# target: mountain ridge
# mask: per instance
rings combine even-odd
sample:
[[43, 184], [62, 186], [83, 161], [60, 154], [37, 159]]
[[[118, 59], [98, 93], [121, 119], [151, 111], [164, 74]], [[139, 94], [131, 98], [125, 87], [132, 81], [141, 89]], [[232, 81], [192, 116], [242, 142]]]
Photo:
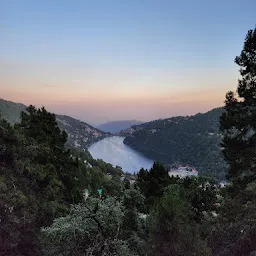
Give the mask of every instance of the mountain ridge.
[[[227, 169], [220, 149], [221, 135], [219, 132], [219, 117], [224, 110], [220, 107], [207, 112], [189, 116], [179, 116], [156, 120], [132, 126], [121, 131], [115, 135], [125, 136], [124, 143], [153, 160], [162, 162], [165, 164], [186, 164], [194, 166], [198, 169], [200, 173], [224, 179]], [[68, 133], [68, 140], [67, 145], [86, 152], [89, 146], [98, 141], [112, 135], [110, 132], [105, 132], [86, 123], [72, 117], [65, 115], [60, 115], [56, 114], [56, 119], [60, 128], [64, 130]], [[0, 115], [12, 124], [18, 122], [20, 118], [20, 112], [25, 110], [26, 106], [23, 104], [4, 100], [0, 100]]]
[[113, 121], [107, 122], [97, 126], [97, 128], [105, 132], [109, 132], [114, 134], [118, 133], [122, 130], [127, 129], [134, 125], [139, 125], [143, 123], [145, 123], [144, 122], [137, 120], [115, 120], [117, 121]]
[[225, 179], [227, 168], [220, 147], [221, 139], [222, 137], [219, 131], [219, 118], [225, 108], [219, 107], [204, 113], [199, 113], [195, 115], [187, 116], [180, 116], [156, 120], [132, 127], [122, 131], [119, 134], [126, 137], [123, 142], [153, 160], [162, 162], [169, 165], [176, 164], [187, 164], [196, 167], [201, 174], [217, 177], [220, 179]]
[[[68, 133], [68, 137], [67, 146], [75, 148], [81, 150], [86, 151], [89, 146], [98, 141], [106, 137], [110, 136], [110, 133], [103, 132], [87, 123], [66, 115], [55, 114], [59, 127], [64, 130]], [[21, 111], [25, 111], [27, 106], [21, 103], [16, 103], [8, 100], [0, 99], [0, 113], [1, 117], [5, 119], [13, 125], [20, 121], [20, 115]]]
[[14, 124], [20, 121], [20, 113], [21, 111], [25, 111], [26, 107], [24, 104], [6, 100], [0, 98], [0, 116], [5, 119], [10, 123], [13, 125]]

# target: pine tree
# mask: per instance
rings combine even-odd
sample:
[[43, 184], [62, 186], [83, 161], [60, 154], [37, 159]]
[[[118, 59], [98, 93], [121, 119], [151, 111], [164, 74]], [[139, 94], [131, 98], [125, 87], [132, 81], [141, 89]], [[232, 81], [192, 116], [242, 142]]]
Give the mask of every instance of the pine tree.
[[56, 119], [55, 114], [49, 112], [43, 107], [38, 109], [31, 105], [26, 109], [26, 112], [22, 111], [21, 114], [21, 123], [16, 125], [17, 128], [21, 129], [24, 134], [34, 139], [39, 143], [46, 143], [53, 147], [58, 147], [63, 149], [65, 144], [67, 140], [67, 134], [65, 131], [61, 131], [57, 123]]
[[253, 30], [249, 30], [245, 40], [243, 49], [240, 55], [235, 58], [235, 63], [240, 66], [240, 70], [241, 78], [238, 82], [237, 94], [231, 91], [226, 94], [225, 107], [225, 111], [221, 117], [220, 122], [220, 129], [223, 133], [224, 136], [222, 141], [223, 153], [226, 160], [229, 165], [228, 179], [233, 182], [235, 188], [243, 188], [250, 182], [256, 179], [256, 28]]
[[170, 183], [170, 178], [168, 174], [168, 172], [165, 168], [161, 163], [155, 162], [150, 170], [148, 171], [142, 168], [139, 172], [138, 175], [138, 180], [137, 182], [138, 186], [143, 194], [146, 198], [146, 202], [147, 206], [153, 205], [154, 201], [158, 198], [162, 196], [166, 188]]

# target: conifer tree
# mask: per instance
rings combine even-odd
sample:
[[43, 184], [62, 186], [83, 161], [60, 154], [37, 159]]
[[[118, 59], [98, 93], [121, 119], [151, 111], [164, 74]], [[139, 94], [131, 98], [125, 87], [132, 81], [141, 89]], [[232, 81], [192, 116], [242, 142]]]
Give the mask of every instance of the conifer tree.
[[233, 183], [235, 188], [243, 188], [250, 182], [256, 178], [256, 28], [253, 30], [249, 30], [247, 34], [241, 54], [235, 58], [235, 63], [240, 66], [241, 79], [239, 79], [238, 84], [237, 93], [229, 91], [226, 95], [225, 106], [225, 111], [222, 115], [220, 121], [220, 129], [223, 133], [224, 136], [222, 142], [224, 156], [229, 166], [228, 177]]

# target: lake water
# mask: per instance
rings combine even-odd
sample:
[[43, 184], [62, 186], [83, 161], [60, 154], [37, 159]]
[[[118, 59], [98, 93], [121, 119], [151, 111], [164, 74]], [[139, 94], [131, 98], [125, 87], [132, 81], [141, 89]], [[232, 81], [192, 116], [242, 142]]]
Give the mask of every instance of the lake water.
[[153, 164], [153, 160], [147, 158], [142, 155], [130, 147], [123, 143], [125, 137], [116, 136], [112, 136], [114, 137], [109, 137], [99, 141], [95, 143], [91, 146], [88, 149], [94, 159], [101, 159], [108, 163], [110, 163], [115, 166], [117, 165], [122, 167], [123, 171], [131, 173], [138, 172], [141, 168], [150, 169]]

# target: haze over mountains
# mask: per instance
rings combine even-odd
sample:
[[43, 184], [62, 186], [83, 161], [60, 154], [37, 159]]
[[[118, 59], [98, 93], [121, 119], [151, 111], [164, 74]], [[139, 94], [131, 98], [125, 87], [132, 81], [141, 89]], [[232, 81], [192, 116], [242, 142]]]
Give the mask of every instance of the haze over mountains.
[[[100, 140], [110, 135], [110, 134], [104, 132], [86, 123], [71, 117], [64, 115], [60, 115], [56, 114], [56, 117], [59, 127], [64, 130], [68, 133], [68, 146], [82, 150], [87, 149], [87, 147]], [[6, 100], [0, 99], [0, 116], [8, 121], [12, 124], [16, 123], [20, 121], [20, 115], [21, 111], [25, 111], [26, 107], [24, 104], [11, 102]]]
[[131, 126], [135, 125], [139, 125], [143, 123], [145, 123], [144, 122], [136, 120], [120, 120], [118, 121], [113, 121], [101, 124], [97, 128], [105, 132], [109, 132], [114, 134], [131, 127]]
[[0, 1], [1, 11], [0, 87], [0, 256], [191, 256], [256, 256], [256, 23], [256, 0], [227, 1], [166, 1], [108, 1], [104, 0], [94, 1], [29, 1]]
[[[140, 123], [142, 122], [132, 120], [111, 122], [98, 127], [113, 132], [105, 132], [86, 123], [68, 116], [62, 115], [56, 115], [56, 117], [59, 127], [68, 133], [68, 146], [85, 151], [94, 143], [110, 136], [114, 133], [125, 138], [124, 143], [141, 153], [145, 156], [155, 161], [159, 161], [168, 164], [186, 164], [195, 166], [198, 169], [199, 173], [215, 177], [219, 179], [224, 179], [227, 171], [220, 147], [221, 136], [219, 132], [219, 118], [224, 108], [216, 108], [204, 114], [199, 114], [192, 116], [181, 116], [164, 119], [155, 120], [150, 122], [134, 125], [131, 123]], [[12, 124], [19, 121], [20, 112], [25, 110], [26, 105], [0, 100], [0, 114]], [[126, 128], [119, 132], [122, 126]], [[112, 154], [112, 158], [116, 156]]]
[[8, 121], [12, 125], [20, 121], [20, 115], [21, 111], [25, 111], [26, 107], [24, 104], [12, 102], [13, 101], [9, 101], [2, 99], [0, 99], [0, 116]]

